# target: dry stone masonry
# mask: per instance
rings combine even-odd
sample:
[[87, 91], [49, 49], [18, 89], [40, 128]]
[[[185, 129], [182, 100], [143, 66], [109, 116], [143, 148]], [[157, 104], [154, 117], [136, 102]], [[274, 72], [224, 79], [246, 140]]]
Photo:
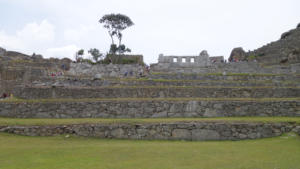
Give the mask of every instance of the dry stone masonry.
[[5, 117], [30, 118], [163, 118], [196, 117], [228, 117], [257, 116], [272, 117], [279, 116], [300, 117], [300, 100], [285, 101], [283, 100], [275, 101], [271, 100], [269, 101], [265, 100], [261, 101], [236, 101], [232, 100], [222, 101], [202, 101], [190, 99], [183, 101], [174, 101], [166, 99], [144, 101], [142, 100], [130, 100], [130, 98], [126, 98], [122, 100], [118, 99], [114, 100], [99, 101], [95, 100], [86, 101], [82, 100], [74, 101], [38, 102], [34, 102], [6, 103], [0, 102], [0, 116]]
[[73, 134], [78, 136], [102, 138], [119, 139], [154, 140], [152, 139], [161, 140], [179, 140], [196, 141], [219, 140], [233, 140], [256, 139], [279, 136], [285, 133], [293, 131], [300, 134], [300, 128], [297, 124], [283, 123], [268, 123], [222, 122], [175, 122], [173, 123], [150, 123], [128, 124], [124, 123], [116, 124], [89, 124], [40, 126], [0, 126], [0, 132], [4, 132], [29, 136], [48, 136]]
[[[142, 64], [142, 55], [122, 55], [114, 57], [118, 59], [124, 57], [140, 57], [138, 64], [99, 64], [77, 63], [73, 62], [69, 59], [45, 59], [40, 55], [34, 54], [30, 56], [0, 48], [0, 95], [14, 96], [13, 98], [0, 100], [0, 117], [21, 118], [175, 118], [246, 117], [300, 117], [300, 64], [299, 57], [300, 41], [299, 27], [283, 34], [280, 40], [253, 51], [246, 52], [241, 48], [234, 49], [230, 57], [230, 62], [225, 61], [223, 56], [209, 56], [208, 51], [203, 51], [197, 56], [168, 56], [160, 55], [157, 63], [150, 66], [150, 70]], [[0, 126], [0, 131], [17, 134], [33, 136], [48, 136], [64, 134], [102, 138], [135, 139], [192, 140], [231, 140], [254, 139], [278, 136], [287, 132], [300, 132], [300, 126], [295, 123], [264, 123], [242, 122], [215, 122], [193, 121], [167, 123], [162, 121], [161, 123], [138, 123], [130, 124], [124, 123], [110, 124], [106, 123], [94, 124], [23, 126]]]

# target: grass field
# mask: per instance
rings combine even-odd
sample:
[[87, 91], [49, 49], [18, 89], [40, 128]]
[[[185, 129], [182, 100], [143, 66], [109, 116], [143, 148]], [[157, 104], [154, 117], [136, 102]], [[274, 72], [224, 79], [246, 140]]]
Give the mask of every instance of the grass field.
[[133, 124], [140, 123], [158, 123], [187, 122], [191, 121], [210, 122], [214, 121], [215, 122], [264, 122], [268, 123], [285, 122], [291, 122], [300, 124], [300, 117], [228, 117], [206, 118], [166, 118], [160, 119], [162, 118], [134, 119], [112, 119], [92, 118], [70, 119], [32, 119], [10, 118], [1, 118], [0, 116], [0, 126], [23, 125], [57, 125], [78, 124], [82, 124], [105, 123], [129, 123]]
[[104, 140], [98, 139], [73, 137], [67, 138], [63, 136], [53, 137], [30, 137], [5, 134], [0, 134], [0, 169], [300, 169], [300, 137], [290, 133], [280, 137], [258, 140], [236, 141], [221, 141], [199, 142], [169, 141], [140, 141], [118, 140]]

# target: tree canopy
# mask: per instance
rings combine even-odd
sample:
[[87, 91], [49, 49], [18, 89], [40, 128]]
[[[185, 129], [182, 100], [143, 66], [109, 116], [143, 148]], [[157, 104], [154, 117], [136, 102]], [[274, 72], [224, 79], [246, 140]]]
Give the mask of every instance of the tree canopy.
[[[125, 45], [122, 45], [122, 38], [123, 36], [122, 31], [131, 26], [134, 25], [134, 24], [131, 19], [127, 16], [122, 14], [106, 14], [108, 15], [104, 15], [99, 21], [102, 25], [103, 23], [104, 28], [108, 29], [109, 36], [111, 37], [112, 42], [110, 52], [126, 52], [131, 50], [127, 48], [129, 50], [121, 50], [125, 47], [126, 49]], [[119, 41], [119, 43], [117, 47], [115, 44], [114, 37], [118, 37], [117, 38]], [[115, 49], [112, 49], [113, 48]]]

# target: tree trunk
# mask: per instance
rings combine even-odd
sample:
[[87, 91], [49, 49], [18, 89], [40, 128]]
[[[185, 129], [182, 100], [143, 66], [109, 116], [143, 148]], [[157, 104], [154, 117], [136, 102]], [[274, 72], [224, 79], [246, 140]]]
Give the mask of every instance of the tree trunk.
[[109, 36], [111, 37], [112, 43], [113, 45], [114, 43], [114, 41], [113, 36], [109, 31]]

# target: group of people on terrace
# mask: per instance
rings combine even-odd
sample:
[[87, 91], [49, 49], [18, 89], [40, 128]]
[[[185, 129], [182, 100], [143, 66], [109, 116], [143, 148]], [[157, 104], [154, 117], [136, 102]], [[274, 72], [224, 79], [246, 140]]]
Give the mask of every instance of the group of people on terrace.
[[[148, 74], [150, 73], [150, 66], [147, 65], [145, 66], [144, 67], [139, 69], [138, 72], [138, 76], [136, 77], [144, 77], [145, 75], [145, 71], [147, 75]], [[132, 77], [134, 75], [133, 71], [128, 71], [130, 72], [126, 71], [123, 76], [124, 77]]]
[[13, 98], [13, 94], [12, 93], [8, 94], [9, 93], [3, 93], [0, 98], [0, 100], [8, 99], [9, 98]]

